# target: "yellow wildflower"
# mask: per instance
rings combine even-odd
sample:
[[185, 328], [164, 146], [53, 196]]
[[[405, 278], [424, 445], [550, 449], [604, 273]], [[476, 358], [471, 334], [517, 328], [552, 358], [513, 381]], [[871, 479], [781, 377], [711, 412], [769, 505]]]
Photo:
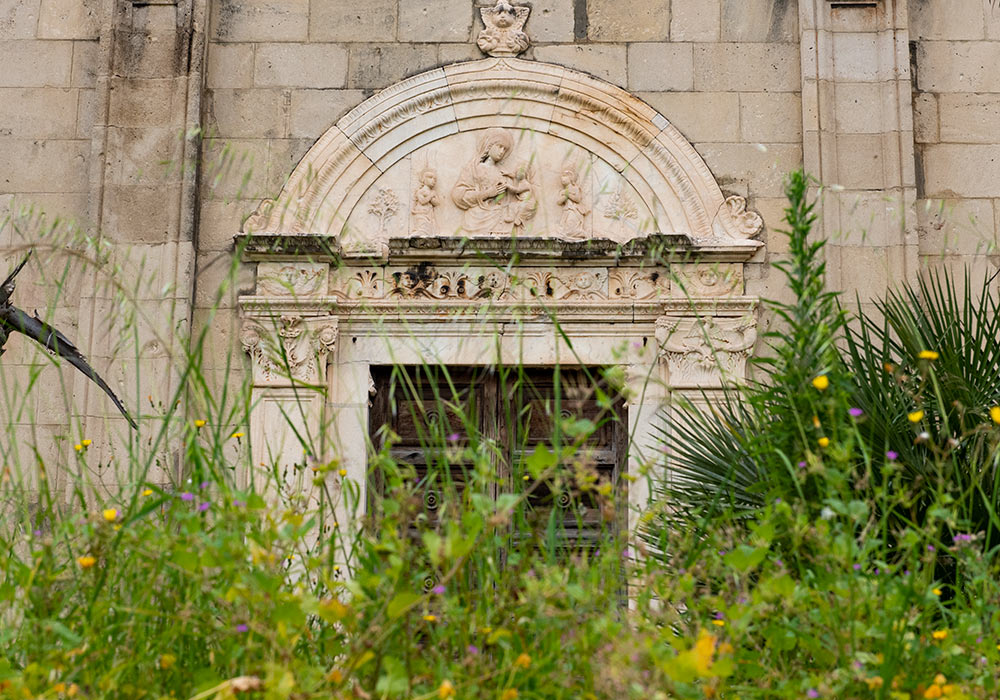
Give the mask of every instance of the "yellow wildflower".
[[342, 672], [338, 669], [332, 669], [326, 676], [327, 681], [335, 684], [339, 684], [343, 682], [344, 677]]
[[821, 391], [826, 390], [829, 386], [829, 378], [825, 375], [819, 375], [812, 380], [812, 384], [816, 389]]
[[946, 684], [942, 686], [942, 692], [944, 696], [950, 696], [954, 694], [957, 688], [954, 684]]
[[428, 622], [433, 622], [437, 621], [437, 617], [435, 615], [431, 614], [425, 614], [423, 617], [424, 620]]
[[66, 691], [66, 684], [62, 682], [58, 682], [53, 686], [52, 690], [58, 693], [62, 693]]
[[933, 700], [942, 697], [943, 693], [940, 685], [932, 685], [924, 691], [923, 697], [926, 699]]
[[118, 517], [118, 513], [117, 509], [111, 508], [102, 511], [102, 515], [105, 521], [110, 522], [114, 522]]
[[147, 497], [153, 494], [153, 490], [148, 488], [142, 492], [142, 496]]
[[990, 416], [994, 423], [1000, 424], [1000, 406], [992, 406], [989, 411]]
[[196, 419], [194, 422], [194, 426], [197, 428], [201, 428], [205, 426], [206, 425], [206, 421], [202, 419]]
[[81, 444], [79, 443], [78, 443], [74, 445], [74, 447], [75, 451], [80, 452], [83, 448]]
[[455, 697], [456, 693], [454, 685], [448, 680], [443, 680], [438, 690], [438, 697], [442, 700]]
[[884, 682], [881, 676], [875, 676], [873, 677], [864, 679], [869, 688], [873, 690], [883, 687]]
[[824, 436], [824, 437], [819, 438], [818, 443], [820, 447], [824, 448], [828, 447], [830, 443], [830, 439], [829, 438]]
[[92, 443], [93, 442], [89, 439], [82, 439], [81, 442], [82, 447], [89, 447]]
[[245, 436], [243, 432], [236, 431], [238, 432], [234, 432], [231, 436], [231, 438], [235, 439], [239, 439]]
[[511, 688], [504, 691], [501, 696], [501, 700], [516, 700], [518, 697], [518, 690]]
[[703, 675], [707, 675], [712, 664], [715, 647], [716, 638], [705, 630], [701, 630], [693, 649], [693, 655], [695, 666], [699, 674]]
[[942, 590], [938, 587], [934, 587], [936, 588], [932, 589], [932, 593], [936, 596], [941, 596], [942, 594]]
[[939, 353], [935, 351], [927, 350], [921, 350], [918, 355], [919, 359], [932, 361], [939, 358]]
[[175, 665], [177, 659], [175, 655], [168, 653], [161, 655], [159, 659], [159, 667], [164, 670], [168, 670]]
[[338, 472], [341, 477], [346, 477], [348, 472], [347, 471], [346, 469], [342, 468]]
[[933, 681], [934, 684], [943, 686], [947, 683], [947, 679], [944, 675], [939, 673], [935, 677]]
[[96, 564], [96, 558], [92, 556], [88, 555], [84, 555], [77, 558], [77, 562], [79, 566], [83, 569], [88, 569], [92, 567]]
[[932, 637], [936, 640], [943, 640], [947, 638], [948, 634], [948, 630], [943, 629], [941, 630], [937, 630], [932, 633]]
[[915, 411], [911, 412], [907, 415], [909, 421], [913, 423], [918, 423], [923, 419], [924, 415], [924, 411], [920, 410]]
[[515, 666], [526, 669], [530, 667], [532, 660], [530, 656], [525, 653], [521, 653], [514, 662]]
[[720, 619], [714, 619], [713, 621], [712, 619], [712, 624], [716, 626], [721, 627], [725, 626], [725, 621]]

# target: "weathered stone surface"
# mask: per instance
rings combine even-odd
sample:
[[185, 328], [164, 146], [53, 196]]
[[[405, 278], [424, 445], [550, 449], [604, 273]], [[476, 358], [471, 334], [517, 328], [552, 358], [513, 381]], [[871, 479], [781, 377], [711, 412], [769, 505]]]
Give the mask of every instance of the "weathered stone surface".
[[277, 89], [255, 89], [251, 90], [215, 89], [208, 94], [208, 124], [217, 129], [219, 134], [225, 137], [278, 137], [284, 134], [284, 92]]
[[297, 90], [292, 92], [290, 112], [290, 136], [316, 138], [323, 133], [348, 111], [364, 99], [365, 93], [359, 90]]
[[473, 4], [464, 0], [403, 0], [399, 6], [399, 40], [403, 42], [438, 42], [465, 41], [471, 38], [473, 19]]
[[0, 137], [0, 191], [25, 193], [82, 192], [87, 191], [87, 160], [90, 150], [90, 142], [85, 140], [63, 140], [59, 139], [33, 140], [11, 137]]
[[883, 83], [860, 83], [838, 82], [833, 88], [833, 99], [836, 129], [842, 133], [879, 133], [883, 127], [879, 111], [882, 99]]
[[180, 127], [183, 123], [186, 98], [186, 81], [182, 78], [170, 78], [166, 79], [147, 79], [143, 80], [117, 79], [112, 80], [109, 110], [109, 121], [111, 125], [127, 127], [161, 127], [169, 125]]
[[699, 91], [799, 91], [801, 87], [801, 74], [798, 47], [792, 44], [762, 43], [733, 43], [729, 44], [700, 44], [694, 46], [694, 90]]
[[877, 189], [883, 187], [886, 181], [885, 170], [890, 165], [883, 148], [884, 144], [881, 134], [839, 134], [837, 140], [838, 176], [837, 184], [850, 189]]
[[309, 36], [311, 41], [344, 42], [361, 42], [368, 41], [381, 42], [392, 41], [396, 38], [397, 24], [397, 0], [368, 0], [364, 3], [353, 0], [312, 0], [309, 24]]
[[209, 88], [248, 88], [253, 86], [254, 60], [254, 45], [249, 43], [241, 44], [235, 44], [212, 43], [209, 49], [207, 65], [207, 84]]
[[798, 14], [797, 3], [786, 0], [722, 0], [722, 40], [742, 42], [795, 42], [798, 38]]
[[0, 87], [26, 87], [65, 86], [69, 85], [72, 66], [73, 42], [69, 41], [46, 42], [38, 41], [0, 41], [0, 65], [3, 69], [0, 73]]
[[940, 125], [940, 138], [941, 142], [996, 144], [1000, 139], [1000, 94], [959, 94], [945, 93], [938, 98]]
[[961, 199], [957, 200], [926, 200], [919, 202], [916, 208], [919, 229], [921, 255], [980, 255], [995, 252], [996, 238], [994, 226], [993, 202], [988, 199]]
[[670, 40], [675, 41], [710, 42], [718, 41], [720, 36], [721, 6], [721, 0], [672, 0], [671, 11]]
[[739, 97], [740, 105], [740, 114], [741, 136], [744, 141], [766, 143], [801, 143], [802, 133], [802, 108], [800, 96], [793, 93], [741, 93]]
[[[573, 0], [549, 0], [544, 3], [535, 3], [526, 26], [526, 30], [534, 45], [557, 42], [564, 42], [568, 43], [574, 41], [574, 23], [575, 13]], [[478, 27], [479, 17], [475, 16], [476, 23]]]
[[834, 33], [832, 37], [833, 43], [833, 76], [839, 81], [873, 81], [879, 79], [879, 44], [877, 35], [870, 33]]
[[928, 197], [941, 198], [984, 197], [1000, 197], [1000, 145], [974, 145], [936, 144], [924, 148], [923, 167], [925, 182], [925, 191]]
[[267, 140], [261, 139], [208, 138], [203, 141], [201, 158], [203, 175], [201, 182], [202, 198], [228, 201], [246, 199], [258, 199], [275, 194], [266, 189], [265, 185], [267, 174], [269, 145]]
[[328, 44], [258, 44], [256, 48], [254, 67], [254, 82], [256, 87], [299, 87], [332, 88], [344, 87], [347, 77], [348, 52], [344, 47]]
[[383, 44], [374, 45], [359, 44], [351, 46], [348, 83], [346, 87], [382, 89], [408, 76], [427, 70], [435, 66], [437, 59], [435, 48], [430, 45]]
[[217, 40], [238, 42], [253, 41], [307, 41], [309, 26], [309, 0], [282, 0], [278, 3], [274, 0], [218, 0], [210, 4], [212, 12], [211, 23], [213, 35]]
[[537, 47], [533, 53], [538, 60], [560, 64], [596, 76], [614, 84], [624, 86], [627, 80], [627, 54], [626, 47], [621, 45], [579, 45], [573, 46], [554, 45]]
[[742, 143], [724, 144], [699, 144], [698, 150], [723, 188], [727, 189], [732, 185], [751, 187], [756, 194], [761, 196], [778, 197], [783, 196], [783, 181], [786, 173], [802, 165], [802, 148], [798, 145], [776, 145], [764, 147]]
[[50, 138], [72, 138], [76, 136], [76, 122], [78, 98], [78, 91], [73, 89], [51, 88], [0, 88], [0, 135], [4, 136]]
[[739, 95], [735, 93], [657, 92], [646, 92], [638, 95], [665, 116], [686, 138], [695, 143], [708, 142], [735, 142], [739, 140], [740, 126], [740, 116]]
[[0, 0], [0, 41], [36, 38], [36, 31], [38, 19], [40, 0]]
[[918, 93], [913, 97], [914, 117], [914, 137], [917, 143], [934, 143], [940, 141], [939, 134], [938, 101], [936, 95], [928, 93]]
[[604, 42], [657, 41], [666, 41], [669, 35], [670, 23], [670, 13], [669, 0], [588, 0], [586, 7], [588, 14], [588, 35], [591, 40]]
[[98, 118], [99, 106], [96, 89], [83, 89], [78, 91], [77, 120], [77, 137], [82, 138], [93, 138], [93, 129], [97, 122]]
[[1000, 63], [1000, 42], [966, 42], [924, 41], [917, 44], [917, 84], [920, 91], [969, 93], [976, 92], [1000, 92], [1000, 72], [996, 68]]
[[73, 86], [91, 88], [96, 87], [98, 67], [98, 56], [99, 44], [95, 41], [75, 41], [73, 45], [73, 52], [71, 81]]
[[100, 4], [99, 0], [42, 0], [39, 11], [37, 36], [41, 39], [94, 39], [98, 38]]
[[987, 16], [994, 15], [989, 19], [995, 22], [998, 16], [981, 0], [954, 0], [947, 3], [923, 2], [909, 3], [910, 33], [911, 39], [951, 40], [972, 40], [985, 38], [986, 32]]
[[693, 44], [685, 43], [636, 43], [629, 46], [628, 65], [629, 89], [644, 91], [664, 91], [669, 90], [690, 91], [694, 85]]

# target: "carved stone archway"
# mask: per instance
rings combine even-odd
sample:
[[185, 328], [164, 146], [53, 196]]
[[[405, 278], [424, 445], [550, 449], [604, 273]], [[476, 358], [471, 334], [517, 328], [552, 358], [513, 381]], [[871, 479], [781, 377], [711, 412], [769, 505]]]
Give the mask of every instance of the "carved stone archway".
[[[460, 365], [498, 363], [624, 365], [634, 387], [628, 415], [638, 441], [629, 452], [634, 466], [645, 458], [643, 441], [670, 390], [718, 387], [726, 377], [740, 379], [756, 337], [755, 300], [745, 295], [743, 265], [763, 245], [753, 239], [763, 224], [740, 197], [725, 197], [702, 159], [662, 115], [618, 87], [558, 66], [504, 57], [452, 65], [412, 77], [368, 99], [336, 123], [303, 158], [278, 197], [263, 202], [239, 235], [246, 259], [257, 264], [257, 291], [239, 300], [245, 321], [243, 342], [254, 359], [257, 408], [251, 422], [254, 461], [301, 461], [300, 433], [329, 437], [322, 450], [339, 458], [353, 480], [364, 485], [370, 366], [431, 360]], [[282, 373], [265, 349], [284, 347], [288, 371]], [[281, 416], [298, 416], [295, 429], [279, 430]]]

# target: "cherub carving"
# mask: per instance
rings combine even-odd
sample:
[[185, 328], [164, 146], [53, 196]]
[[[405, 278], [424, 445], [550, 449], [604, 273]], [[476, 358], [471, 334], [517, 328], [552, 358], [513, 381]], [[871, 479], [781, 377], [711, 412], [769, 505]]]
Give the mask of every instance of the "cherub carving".
[[529, 46], [529, 38], [523, 30], [531, 9], [526, 6], [514, 6], [507, 0], [497, 0], [495, 7], [482, 7], [480, 11], [485, 27], [480, 33], [477, 42], [481, 50], [493, 57], [514, 57], [526, 50]]
[[414, 193], [411, 209], [411, 233], [415, 235], [430, 236], [436, 236], [439, 232], [436, 215], [436, 208], [441, 205], [442, 201], [436, 189], [437, 183], [437, 172], [430, 168], [423, 168], [418, 177], [419, 185]]
[[472, 235], [515, 235], [523, 233], [526, 222], [535, 216], [538, 206], [532, 183], [532, 170], [528, 163], [508, 160], [514, 145], [512, 133], [504, 129], [494, 127], [484, 130], [477, 143], [477, 155], [463, 170], [451, 193], [452, 199], [458, 208], [464, 211], [463, 228]]
[[571, 240], [581, 240], [586, 237], [585, 220], [592, 210], [584, 202], [584, 192], [580, 184], [577, 170], [572, 167], [565, 167], [561, 175], [561, 190], [558, 200], [558, 205], [563, 208], [559, 228], [559, 235]]

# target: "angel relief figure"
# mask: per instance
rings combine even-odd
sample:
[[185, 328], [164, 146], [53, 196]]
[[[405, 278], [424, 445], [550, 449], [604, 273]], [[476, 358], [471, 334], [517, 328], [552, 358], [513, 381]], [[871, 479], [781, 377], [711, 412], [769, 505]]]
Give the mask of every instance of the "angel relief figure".
[[436, 209], [441, 203], [441, 198], [437, 191], [437, 172], [430, 168], [425, 168], [419, 173], [418, 180], [419, 184], [414, 193], [411, 209], [411, 231], [414, 235], [429, 236], [436, 236], [439, 232], [436, 215]]
[[584, 194], [583, 189], [579, 182], [579, 176], [575, 168], [567, 167], [561, 172], [561, 191], [557, 202], [563, 211], [560, 220], [559, 235], [571, 240], [581, 240], [586, 238], [585, 220], [591, 210], [584, 201]]
[[524, 232], [525, 224], [535, 216], [538, 206], [532, 183], [532, 171], [529, 163], [512, 161], [510, 157], [514, 143], [510, 131], [494, 127], [485, 130], [478, 140], [476, 158], [464, 167], [451, 193], [452, 199], [458, 208], [464, 211], [463, 229], [472, 235], [519, 235]]

